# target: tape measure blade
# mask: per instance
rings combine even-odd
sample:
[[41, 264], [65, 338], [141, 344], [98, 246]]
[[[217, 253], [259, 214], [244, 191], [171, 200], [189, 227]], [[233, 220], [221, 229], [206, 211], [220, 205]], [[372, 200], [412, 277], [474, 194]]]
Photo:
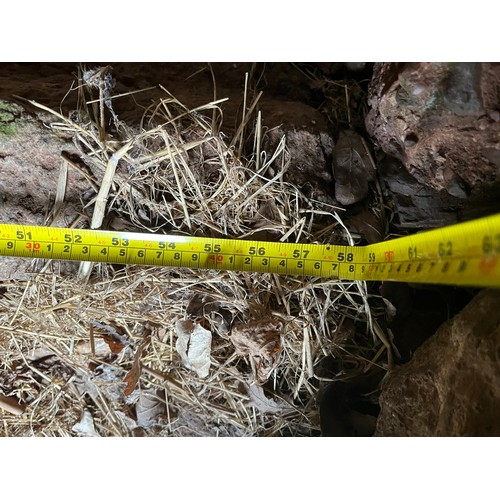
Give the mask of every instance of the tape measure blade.
[[497, 264], [500, 253], [500, 214], [485, 218], [428, 231], [380, 243], [366, 247], [375, 257], [376, 263], [368, 274], [367, 279], [378, 278], [384, 280], [449, 284], [475, 286], [500, 286], [500, 268]]
[[500, 253], [500, 214], [485, 218], [362, 247], [241, 240], [141, 233], [136, 233], [0, 224], [0, 255], [7, 256], [161, 266], [228, 270], [247, 272], [287, 274], [346, 280], [387, 280], [480, 286], [500, 286], [500, 267], [497, 263]]

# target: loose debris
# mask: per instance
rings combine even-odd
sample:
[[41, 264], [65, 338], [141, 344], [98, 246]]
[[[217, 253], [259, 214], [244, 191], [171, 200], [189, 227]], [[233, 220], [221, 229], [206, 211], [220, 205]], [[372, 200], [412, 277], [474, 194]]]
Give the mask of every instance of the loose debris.
[[376, 169], [368, 148], [362, 138], [354, 130], [344, 130], [339, 133], [339, 137], [336, 145], [334, 149], [334, 155], [333, 173], [336, 181], [335, 188], [335, 195], [337, 200], [344, 205], [350, 205], [359, 201], [365, 198], [369, 191], [369, 183], [375, 179]]
[[212, 338], [211, 332], [198, 324], [193, 324], [192, 320], [178, 320], [175, 325], [177, 336], [176, 349], [180, 356], [183, 364], [187, 368], [193, 370], [201, 378], [205, 378], [208, 376], [210, 367], [210, 353]]
[[263, 413], [273, 413], [271, 414], [281, 413], [287, 410], [293, 409], [293, 405], [282, 403], [284, 402], [278, 402], [273, 399], [268, 398], [265, 394], [263, 388], [259, 385], [254, 384], [248, 387], [248, 394], [250, 398], [250, 402], [254, 408], [258, 410]]
[[0, 408], [12, 414], [17, 416], [22, 414], [25, 409], [25, 405], [20, 405], [14, 397], [8, 397], [0, 395]]
[[258, 383], [263, 383], [267, 381], [272, 371], [277, 364], [279, 355], [282, 347], [281, 340], [281, 334], [283, 327], [283, 322], [267, 318], [246, 324], [239, 323], [234, 325], [231, 332], [231, 341], [234, 345], [236, 354], [243, 356], [247, 356], [251, 364], [253, 373]]
[[96, 431], [94, 426], [94, 422], [91, 413], [86, 409], [84, 409], [82, 419], [77, 423], [73, 426], [71, 430], [78, 436], [85, 437], [97, 437], [100, 435]]
[[[355, 283], [309, 278], [223, 271], [92, 265], [82, 274], [64, 272], [58, 263], [35, 262], [30, 279], [5, 283], [6, 291], [0, 295], [0, 385], [2, 401], [16, 402], [25, 412], [0, 410], [4, 436], [148, 435], [153, 436], [262, 436], [319, 434], [317, 395], [320, 384], [326, 381], [323, 366], [325, 359], [342, 359], [359, 371], [369, 369], [376, 353], [383, 366], [381, 332], [373, 333], [373, 320], [384, 311], [370, 306], [367, 288]], [[222, 117], [221, 100], [190, 110], [167, 91], [145, 111], [139, 125], [122, 122], [114, 112], [109, 69], [90, 72], [80, 71], [78, 91], [82, 107], [66, 114], [31, 103], [46, 113], [46, 122], [77, 151], [66, 164], [83, 172], [90, 183], [80, 215], [73, 220], [54, 220], [54, 224], [72, 227], [94, 227], [215, 237], [252, 238], [255, 234], [271, 240], [346, 244], [353, 241], [340, 220], [337, 208], [306, 197], [297, 187], [282, 180], [290, 160], [284, 138], [273, 151], [264, 151], [260, 114], [255, 118], [256, 101], [246, 94], [245, 123], [238, 129], [254, 136], [254, 152], [244, 156], [237, 153], [246, 137], [237, 133], [231, 142], [216, 128]], [[346, 340], [342, 325], [349, 320], [358, 330]], [[104, 217], [94, 218], [98, 204]], [[329, 376], [350, 376], [343, 371]]]

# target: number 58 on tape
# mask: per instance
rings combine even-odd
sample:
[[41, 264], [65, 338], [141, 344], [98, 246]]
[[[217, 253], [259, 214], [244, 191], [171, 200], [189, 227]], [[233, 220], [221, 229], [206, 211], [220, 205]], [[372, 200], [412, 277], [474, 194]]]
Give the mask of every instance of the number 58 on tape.
[[397, 281], [476, 286], [500, 287], [500, 214], [366, 246], [352, 246], [306, 243], [292, 243], [140, 233], [58, 228], [54, 227], [0, 224], [0, 256], [102, 262], [121, 264], [196, 268], [246, 272], [273, 273], [346, 280]]

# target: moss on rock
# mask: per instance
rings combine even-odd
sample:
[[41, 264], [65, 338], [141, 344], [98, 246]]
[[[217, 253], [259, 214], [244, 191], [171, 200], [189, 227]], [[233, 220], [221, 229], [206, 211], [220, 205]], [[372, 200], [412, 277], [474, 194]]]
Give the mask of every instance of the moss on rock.
[[11, 136], [15, 134], [19, 128], [23, 123], [21, 117], [23, 110], [19, 105], [2, 100], [0, 100], [0, 135], [7, 136]]

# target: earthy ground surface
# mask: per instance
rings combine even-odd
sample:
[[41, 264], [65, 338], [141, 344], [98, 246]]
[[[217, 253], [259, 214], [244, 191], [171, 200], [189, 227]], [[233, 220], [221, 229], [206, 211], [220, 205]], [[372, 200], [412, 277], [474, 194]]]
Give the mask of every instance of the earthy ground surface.
[[[129, 154], [119, 165], [102, 227], [274, 240], [290, 234], [305, 241], [345, 243], [350, 235], [358, 245], [499, 211], [500, 65], [491, 64], [383, 64], [113, 63], [99, 74], [87, 73], [103, 64], [0, 64], [0, 222], [88, 227], [93, 219], [95, 200], [109, 156], [128, 140], [134, 142]], [[487, 311], [500, 305], [498, 294], [480, 294], [472, 288], [379, 283], [364, 285], [278, 277], [97, 266], [83, 282], [74, 263], [44, 264], [5, 258], [0, 263], [0, 392], [4, 435], [185, 435], [259, 436], [490, 435], [498, 433], [498, 352], [494, 339], [499, 321]], [[146, 159], [167, 147], [180, 150], [178, 161]], [[64, 202], [56, 202], [57, 186], [68, 165]], [[188, 349], [197, 342], [204, 348], [201, 364]]]

